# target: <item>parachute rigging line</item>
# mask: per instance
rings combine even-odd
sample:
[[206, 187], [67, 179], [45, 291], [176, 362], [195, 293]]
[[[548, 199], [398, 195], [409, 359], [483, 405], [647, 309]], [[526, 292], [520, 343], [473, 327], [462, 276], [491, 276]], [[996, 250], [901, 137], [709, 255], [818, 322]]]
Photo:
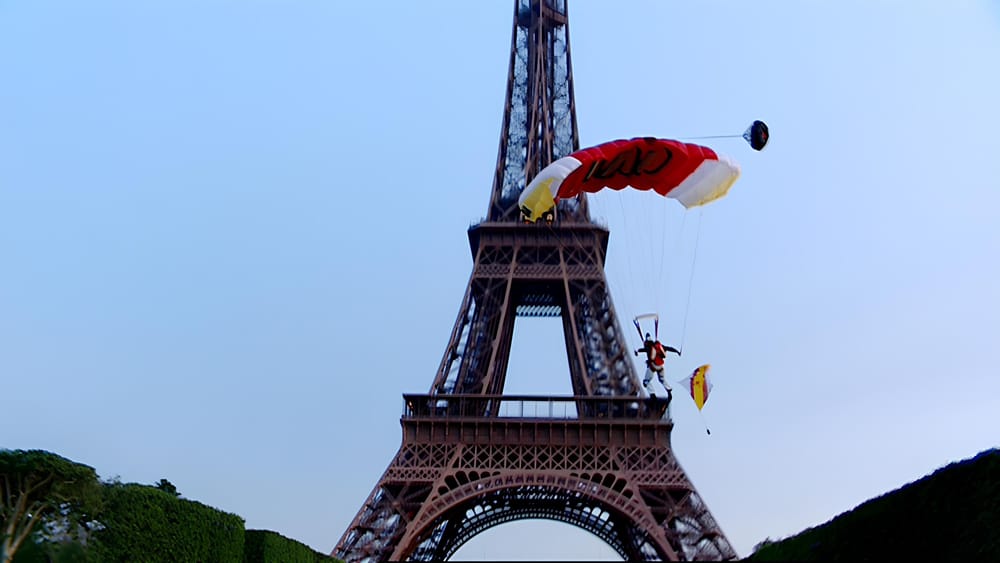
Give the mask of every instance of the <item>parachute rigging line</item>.
[[699, 210], [699, 214], [697, 224], [694, 250], [692, 258], [691, 269], [689, 279], [687, 300], [685, 308], [681, 339], [679, 350], [683, 351], [686, 335], [686, 329], [692, 294], [694, 276], [700, 238], [701, 222], [702, 214], [703, 210]]
[[[546, 226], [557, 242], [561, 250], [566, 250], [566, 246], [562, 241], [561, 237], [559, 237], [552, 223], [546, 223]], [[609, 300], [611, 300], [611, 306], [614, 307], [612, 293], [611, 282], [606, 273], [605, 274], [605, 282]], [[585, 246], [580, 238], [574, 230], [569, 230], [570, 233], [575, 243], [581, 247]], [[631, 258], [629, 258], [630, 270], [631, 268]], [[630, 283], [633, 280], [629, 279]]]
[[703, 413], [699, 410], [699, 414], [701, 417], [702, 421], [705, 426], [706, 432], [709, 436], [711, 433], [706, 421]]
[[[704, 209], [699, 206], [696, 224], [695, 242], [692, 256], [690, 272], [687, 287], [687, 293], [681, 332], [681, 339], [679, 350], [683, 351], [686, 338], [686, 330], [692, 298], [694, 277], [699, 247], [701, 226]], [[655, 318], [654, 330], [658, 340], [658, 315], [651, 313], [636, 316], [633, 320], [641, 341], [644, 337], [638, 322], [639, 318]], [[630, 275], [628, 277], [629, 286], [634, 292], [636, 283], [634, 266], [631, 256], [631, 252], [626, 249]], [[659, 285], [663, 282], [663, 269], [665, 262], [665, 249], [666, 243], [664, 240], [662, 247], [660, 270], [660, 276], [655, 280], [649, 280], [650, 284]], [[675, 246], [679, 245], [679, 241], [683, 236], [688, 214], [683, 212]], [[622, 192], [617, 193], [623, 216], [623, 222], [629, 222], [622, 198]], [[583, 246], [582, 241], [575, 231], [570, 230], [573, 239], [578, 245]], [[605, 279], [608, 289], [608, 296], [612, 298], [611, 283], [606, 274]], [[552, 235], [557, 235], [553, 223], [545, 223]], [[659, 306], [662, 301], [658, 299], [652, 304], [658, 309], [663, 309]], [[567, 247], [560, 241], [560, 246], [564, 251]], [[556, 240], [561, 240], [559, 236], [555, 236]], [[664, 225], [663, 230], [667, 230]]]
[[[576, 197], [585, 193], [595, 193], [608, 189], [619, 191], [629, 188], [639, 191], [650, 191], [677, 201], [686, 209], [703, 206], [725, 196], [740, 176], [740, 165], [708, 147], [674, 140], [649, 137], [636, 137], [606, 142], [573, 152], [548, 164], [527, 184], [518, 198], [518, 205], [523, 221], [531, 223], [554, 215], [559, 201]], [[755, 150], [760, 150], [767, 141], [767, 126], [757, 120], [743, 135]], [[683, 323], [681, 348], [683, 346], [691, 297], [700, 226], [699, 222]], [[629, 283], [637, 283], [631, 253], [627, 251], [630, 271]], [[631, 222], [624, 208], [623, 197], [618, 195], [625, 223]], [[660, 272], [665, 266], [665, 248], [661, 247]], [[645, 295], [659, 295], [659, 288], [651, 286]], [[641, 214], [652, 214], [652, 206], [644, 206]], [[644, 256], [647, 262], [656, 262], [656, 254]], [[652, 263], [649, 274], [657, 270], [657, 265]], [[647, 282], [654, 283], [650, 275], [646, 275]]]
[[705, 136], [681, 137], [679, 138], [686, 140], [720, 139], [721, 138], [742, 138], [746, 140], [754, 150], [759, 151], [763, 149], [767, 144], [769, 140], [769, 127], [762, 121], [756, 120], [741, 134]]
[[639, 321], [652, 318], [654, 322], [654, 338], [658, 340], [658, 325], [659, 317], [657, 313], [647, 313], [638, 315], [633, 318], [633, 323], [639, 335], [641, 341], [645, 339], [645, 338]]
[[667, 228], [665, 218], [668, 212], [665, 208], [662, 213], [660, 213], [661, 235], [660, 239], [661, 241], [660, 248], [661, 246], [660, 265], [659, 272], [656, 279], [657, 286], [661, 286], [661, 283], [664, 278], [663, 273], [665, 263]]
[[[627, 283], [629, 283], [629, 287], [627, 289], [631, 292], [630, 295], [635, 294], [635, 270], [633, 264], [631, 252], [625, 252], [627, 258], [629, 269], [629, 274]], [[627, 221], [628, 215], [625, 210], [623, 195], [620, 191], [616, 194], [622, 213], [622, 220], [623, 224]], [[607, 279], [607, 274], [605, 276]]]
[[716, 139], [725, 138], [738, 138], [742, 137], [742, 134], [734, 134], [730, 135], [725, 135], [703, 136], [693, 136], [679, 137], [679, 139], [690, 140]]

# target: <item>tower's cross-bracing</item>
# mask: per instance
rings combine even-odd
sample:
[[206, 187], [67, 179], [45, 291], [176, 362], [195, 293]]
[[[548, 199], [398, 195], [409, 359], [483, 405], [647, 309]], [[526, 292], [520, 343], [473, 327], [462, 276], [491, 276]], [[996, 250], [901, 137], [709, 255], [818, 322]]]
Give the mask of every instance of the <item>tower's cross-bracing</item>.
[[[630, 350], [614, 310], [604, 271], [609, 232], [591, 221], [585, 196], [559, 201], [554, 222], [522, 223], [517, 200], [526, 183], [547, 164], [580, 148], [574, 102], [566, 0], [516, 0], [506, 100], [496, 169], [486, 218], [468, 231], [474, 266], [455, 324], [429, 393], [404, 395], [402, 445], [331, 554], [346, 561], [445, 560], [478, 532], [518, 519], [549, 519], [565, 522], [595, 534], [628, 560], [728, 560], [738, 557], [673, 454], [670, 442], [672, 426], [666, 402], [642, 397]], [[515, 396], [503, 394], [516, 318], [557, 317], [562, 323], [573, 396]]]

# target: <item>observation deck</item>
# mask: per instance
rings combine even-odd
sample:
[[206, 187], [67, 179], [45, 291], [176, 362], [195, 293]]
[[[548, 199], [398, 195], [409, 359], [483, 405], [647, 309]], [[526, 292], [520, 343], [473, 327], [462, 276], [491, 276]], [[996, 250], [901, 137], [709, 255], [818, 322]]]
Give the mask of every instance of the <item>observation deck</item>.
[[573, 396], [422, 394], [404, 394], [404, 407], [401, 421], [404, 442], [415, 443], [513, 444], [530, 445], [556, 444], [567, 446], [668, 446], [673, 425], [669, 415], [669, 403], [664, 399], [623, 396]]

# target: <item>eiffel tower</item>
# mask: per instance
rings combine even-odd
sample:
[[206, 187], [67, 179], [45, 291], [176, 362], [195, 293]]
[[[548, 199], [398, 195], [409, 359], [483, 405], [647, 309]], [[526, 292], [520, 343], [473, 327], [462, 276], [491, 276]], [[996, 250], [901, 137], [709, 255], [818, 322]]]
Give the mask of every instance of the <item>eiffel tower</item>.
[[[523, 518], [559, 520], [595, 534], [627, 560], [730, 560], [738, 557], [675, 457], [670, 442], [672, 423], [666, 401], [642, 397], [630, 350], [615, 313], [604, 272], [609, 231], [591, 221], [585, 196], [559, 202], [553, 221], [523, 223], [516, 200], [528, 181], [549, 163], [578, 149], [566, 0], [515, 0], [506, 100], [498, 156], [487, 216], [467, 231], [475, 265], [439, 369], [428, 394], [404, 394], [402, 445], [330, 555], [346, 561], [446, 560], [469, 539], [491, 527]], [[553, 317], [562, 321], [573, 396], [503, 395], [515, 322], [518, 317]]]

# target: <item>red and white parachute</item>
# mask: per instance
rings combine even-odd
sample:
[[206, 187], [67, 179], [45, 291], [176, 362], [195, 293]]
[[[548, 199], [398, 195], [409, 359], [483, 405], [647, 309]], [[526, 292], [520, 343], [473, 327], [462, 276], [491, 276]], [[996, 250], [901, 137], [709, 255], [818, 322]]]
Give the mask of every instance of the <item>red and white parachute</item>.
[[577, 151], [552, 163], [539, 172], [523, 191], [518, 202], [524, 220], [533, 222], [549, 214], [559, 200], [574, 197], [582, 193], [595, 193], [606, 188], [621, 190], [627, 187], [639, 190], [649, 190], [678, 201], [686, 208], [704, 205], [724, 196], [740, 176], [739, 164], [705, 146], [675, 140], [644, 137], [612, 141]]

